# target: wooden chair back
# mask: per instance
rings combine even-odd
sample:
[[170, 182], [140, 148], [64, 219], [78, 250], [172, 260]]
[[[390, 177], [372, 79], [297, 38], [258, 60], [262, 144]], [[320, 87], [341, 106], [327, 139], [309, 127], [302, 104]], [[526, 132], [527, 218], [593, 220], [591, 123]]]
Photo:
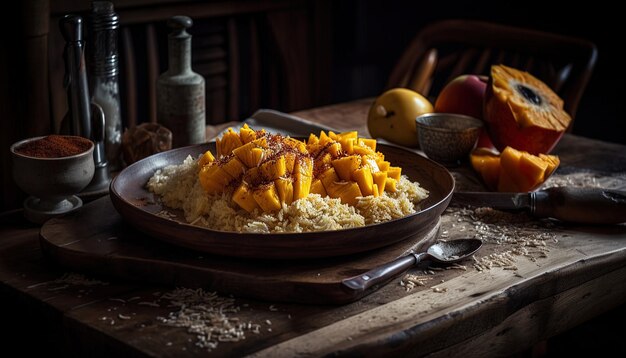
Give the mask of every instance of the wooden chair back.
[[412, 89], [433, 99], [445, 84], [461, 74], [477, 74], [488, 75], [492, 64], [502, 64], [529, 72], [546, 83], [564, 100], [565, 110], [574, 118], [578, 104], [592, 73], [597, 57], [597, 50], [594, 44], [585, 40], [548, 33], [496, 24], [467, 20], [446, 20], [429, 25], [421, 30], [410, 44], [391, 73], [387, 87], [404, 87]]

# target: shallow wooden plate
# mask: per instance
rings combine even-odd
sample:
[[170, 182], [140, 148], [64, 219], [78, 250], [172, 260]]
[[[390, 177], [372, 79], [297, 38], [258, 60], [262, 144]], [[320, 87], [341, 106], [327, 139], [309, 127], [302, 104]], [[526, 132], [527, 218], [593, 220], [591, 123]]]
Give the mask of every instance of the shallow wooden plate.
[[349, 255], [316, 259], [285, 260], [238, 258], [202, 253], [155, 240], [150, 236], [133, 228], [125, 222], [113, 207], [109, 198], [102, 198], [85, 205], [74, 213], [47, 221], [41, 229], [40, 238], [42, 249], [47, 258], [70, 270], [141, 282], [149, 282], [176, 287], [201, 288], [239, 297], [247, 297], [275, 302], [292, 302], [322, 304], [341, 304], [351, 302], [379, 289], [384, 284], [376, 285], [364, 291], [346, 289], [343, 280], [363, 273], [375, 267], [394, 260], [410, 251], [417, 252], [423, 251], [436, 240], [440, 224], [436, 224], [434, 228], [423, 236], [413, 239], [409, 239], [371, 251]]
[[[135, 163], [123, 170], [111, 183], [110, 196], [115, 208], [128, 223], [155, 238], [175, 245], [213, 254], [249, 258], [286, 259], [332, 257], [368, 251], [382, 247], [410, 238], [422, 237], [434, 228], [441, 214], [447, 207], [451, 199], [454, 188], [454, 179], [444, 167], [424, 157], [400, 148], [380, 144], [376, 147], [392, 165], [403, 167], [403, 173], [429, 191], [429, 197], [420, 204], [420, 211], [406, 217], [378, 224], [358, 228], [321, 232], [268, 234], [225, 232], [187, 224], [181, 212], [166, 208], [159, 203], [158, 196], [148, 191], [145, 186], [149, 178], [159, 169], [171, 164], [180, 164], [189, 155], [195, 157], [209, 149], [215, 153], [215, 142], [172, 150], [157, 154]], [[157, 214], [165, 210], [175, 215], [169, 218]]]

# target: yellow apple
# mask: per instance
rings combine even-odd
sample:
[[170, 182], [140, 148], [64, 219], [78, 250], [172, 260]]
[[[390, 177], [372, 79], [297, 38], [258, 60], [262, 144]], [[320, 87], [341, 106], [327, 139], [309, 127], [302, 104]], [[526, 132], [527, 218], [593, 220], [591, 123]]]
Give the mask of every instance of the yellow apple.
[[414, 91], [403, 88], [395, 88], [385, 92], [376, 99], [369, 110], [367, 123], [370, 135], [374, 138], [382, 138], [399, 145], [414, 147], [418, 147], [418, 139], [416, 129], [415, 118], [420, 115], [433, 112], [433, 106], [425, 97]]

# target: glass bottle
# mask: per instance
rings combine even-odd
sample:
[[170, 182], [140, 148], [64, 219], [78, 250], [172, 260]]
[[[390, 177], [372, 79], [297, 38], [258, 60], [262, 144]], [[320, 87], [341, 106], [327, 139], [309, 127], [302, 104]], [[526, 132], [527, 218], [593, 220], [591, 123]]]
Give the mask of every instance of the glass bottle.
[[205, 81], [202, 76], [192, 71], [191, 64], [191, 35], [185, 30], [192, 26], [192, 20], [186, 16], [174, 16], [166, 22], [172, 31], [168, 36], [168, 70], [160, 75], [157, 81], [157, 121], [172, 131], [172, 148], [201, 143], [205, 141]]

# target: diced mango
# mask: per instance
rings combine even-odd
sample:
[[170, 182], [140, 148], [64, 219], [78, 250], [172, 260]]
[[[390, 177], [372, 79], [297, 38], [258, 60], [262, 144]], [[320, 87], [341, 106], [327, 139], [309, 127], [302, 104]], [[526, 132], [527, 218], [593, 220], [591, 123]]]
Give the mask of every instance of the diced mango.
[[285, 160], [285, 165], [287, 173], [293, 173], [294, 167], [294, 165], [296, 157], [295, 153], [289, 152], [288, 152], [284, 154]]
[[309, 136], [307, 143], [307, 145], [317, 145], [319, 143], [319, 139], [315, 134], [311, 133]]
[[336, 142], [327, 146], [325, 150], [328, 153], [333, 157], [331, 158], [335, 158], [339, 157], [342, 152], [342, 147], [340, 143]]
[[381, 161], [377, 162], [379, 169], [380, 170], [386, 172], [387, 172], [390, 167], [390, 162], [386, 161], [382, 160], [384, 161]]
[[351, 181], [349, 182], [340, 180], [335, 171], [332, 167], [322, 173], [319, 178], [321, 181], [328, 195], [333, 198], [340, 198], [343, 203], [347, 203], [351, 205], [355, 204], [357, 200], [356, 198], [362, 196], [358, 184]]
[[206, 165], [200, 170], [199, 177], [200, 183], [205, 190], [209, 194], [213, 194], [221, 192], [233, 179], [230, 175], [223, 170], [219, 165], [213, 164], [211, 165]]
[[229, 127], [226, 133], [224, 133], [220, 141], [219, 137], [216, 141], [217, 156], [221, 157], [229, 155], [234, 149], [239, 147], [243, 145], [241, 141], [238, 133], [234, 132], [232, 128]]
[[331, 197], [340, 198], [341, 202], [351, 205], [356, 205], [359, 197], [362, 197], [362, 194], [357, 183], [351, 182], [341, 181], [333, 184], [332, 188], [333, 194], [329, 194]]
[[396, 192], [397, 190], [397, 182], [395, 179], [388, 177], [387, 176], [385, 183], [385, 189], [383, 190], [390, 192]]
[[340, 181], [340, 179], [336, 173], [335, 169], [331, 167], [326, 170], [320, 174], [318, 178], [319, 178], [323, 185], [326, 191], [329, 196], [333, 196], [330, 190], [332, 190], [333, 184]]
[[262, 148], [268, 148], [268, 146], [266, 137], [262, 137], [252, 141], [251, 143], [254, 143], [257, 147]]
[[255, 200], [264, 212], [270, 212], [278, 210], [282, 207], [274, 184], [273, 182], [262, 186], [258, 188], [253, 191], [253, 196]]
[[318, 194], [323, 197], [327, 196], [328, 195], [321, 181], [322, 180], [315, 178], [317, 179], [313, 179], [311, 186], [310, 193], [313, 194]]
[[246, 144], [256, 139], [256, 133], [254, 130], [250, 129], [248, 125], [244, 124], [242, 128], [240, 130], [240, 138], [243, 144]]
[[315, 166], [318, 167], [324, 167], [331, 166], [332, 164], [332, 158], [331, 154], [327, 153], [322, 154], [316, 158], [315, 162]]
[[300, 153], [304, 154], [308, 153], [307, 148], [305, 143], [299, 140], [292, 138], [288, 137], [284, 139], [284, 142], [291, 147], [296, 149]]
[[356, 138], [353, 138], [349, 137], [345, 138], [341, 137], [343, 138], [339, 138], [338, 142], [341, 144], [342, 148], [343, 151], [349, 155], [355, 154], [354, 153], [354, 146], [356, 142]]
[[312, 176], [313, 172], [313, 162], [311, 158], [307, 157], [303, 157], [301, 158], [297, 158], [297, 159], [294, 166], [294, 173], [297, 174], [301, 174], [307, 176]]
[[334, 142], [334, 140], [327, 135], [323, 130], [320, 134], [318, 146], [322, 148], [323, 148], [330, 143]]
[[373, 182], [377, 185], [379, 193], [382, 195], [386, 188], [387, 173], [385, 172], [379, 171], [377, 172], [372, 172]]
[[349, 181], [352, 179], [352, 173], [359, 168], [362, 159], [358, 156], [348, 156], [337, 159], [331, 161], [332, 164], [337, 174], [342, 180]]
[[[382, 153], [376, 152], [377, 141], [373, 139], [358, 138], [358, 133], [354, 131], [339, 133], [321, 131], [319, 137], [311, 133], [306, 141], [275, 135], [269, 136], [265, 131], [255, 131], [245, 123], [237, 133], [230, 128], [216, 141], [216, 157], [208, 150], [198, 160], [200, 168], [199, 177], [200, 183], [207, 193], [212, 194], [223, 192], [235, 186], [231, 199], [244, 210], [252, 212], [258, 209], [267, 212], [279, 210], [284, 203], [288, 205], [294, 201], [306, 197], [311, 193], [338, 198], [344, 203], [355, 205], [360, 197], [369, 195], [380, 196], [385, 191], [395, 191], [402, 172], [401, 167], [391, 167], [389, 162], [385, 161]], [[313, 178], [314, 170], [318, 178]]]
[[[353, 152], [354, 154], [365, 155], [373, 155], [375, 152], [368, 146], [361, 142], [356, 144], [355, 144], [353, 148]], [[360, 142], [363, 139], [359, 139]]]
[[233, 152], [238, 159], [249, 168], [257, 167], [262, 160], [264, 156], [264, 150], [255, 143], [258, 140], [255, 140], [233, 150]]
[[214, 161], [216, 159], [215, 158], [211, 152], [210, 150], [208, 151], [207, 151], [200, 157], [198, 161], [198, 165], [201, 167]]
[[274, 182], [278, 196], [281, 202], [281, 203], [285, 203], [288, 205], [293, 202], [294, 192], [293, 187], [293, 183], [291, 178], [277, 178]]
[[261, 173], [266, 181], [272, 181], [278, 178], [283, 176], [287, 173], [286, 166], [286, 161], [284, 156], [277, 157], [278, 158], [264, 162], [260, 167]]
[[396, 180], [400, 180], [402, 169], [401, 167], [396, 167], [390, 166], [387, 171], [387, 176]]
[[376, 197], [380, 196], [380, 192], [379, 191], [378, 186], [377, 184], [373, 184], [372, 188], [373, 190], [372, 189], [373, 194], [371, 194], [375, 197]]
[[363, 196], [374, 195], [374, 191], [373, 186], [374, 186], [373, 179], [371, 171], [369, 167], [364, 167], [356, 170], [352, 173], [352, 179], [358, 183], [361, 192]]
[[359, 138], [358, 141], [359, 145], [362, 146], [366, 146], [370, 148], [375, 152], [376, 150], [376, 143], [377, 143], [375, 139]]
[[256, 201], [253, 196], [253, 193], [245, 182], [242, 182], [239, 187], [235, 191], [232, 197], [233, 201], [239, 205], [242, 208], [248, 212], [251, 212], [255, 209], [259, 207]]
[[309, 194], [312, 181], [313, 167], [313, 161], [308, 157], [304, 157], [302, 158], [298, 158], [295, 163], [293, 177], [294, 175], [294, 201], [305, 197]]
[[232, 178], [237, 179], [241, 177], [244, 173], [246, 170], [246, 168], [242, 162], [237, 158], [233, 156], [231, 159], [222, 165], [222, 169], [232, 177]]
[[343, 132], [339, 134], [338, 133], [338, 138], [341, 139], [350, 139], [348, 138], [357, 139], [358, 137], [358, 132], [356, 131], [346, 131], [348, 132]]
[[362, 158], [362, 166], [368, 166], [373, 174], [374, 173], [381, 171], [380, 170], [376, 161], [373, 157], [365, 155], [363, 155]]
[[250, 186], [253, 187], [261, 183], [262, 183], [262, 176], [260, 175], [260, 171], [259, 167], [254, 167], [252, 168], [248, 168], [244, 175], [243, 180], [245, 182]]

